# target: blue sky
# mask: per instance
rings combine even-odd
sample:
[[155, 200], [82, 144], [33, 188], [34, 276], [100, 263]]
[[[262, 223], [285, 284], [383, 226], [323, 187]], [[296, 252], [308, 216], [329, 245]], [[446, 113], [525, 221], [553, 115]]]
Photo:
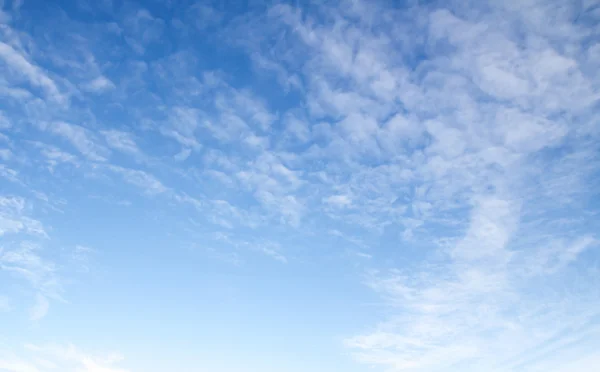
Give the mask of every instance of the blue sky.
[[238, 1], [0, 0], [0, 372], [299, 371], [589, 371], [600, 362], [599, 170], [600, 4], [594, 0], [424, 1]]

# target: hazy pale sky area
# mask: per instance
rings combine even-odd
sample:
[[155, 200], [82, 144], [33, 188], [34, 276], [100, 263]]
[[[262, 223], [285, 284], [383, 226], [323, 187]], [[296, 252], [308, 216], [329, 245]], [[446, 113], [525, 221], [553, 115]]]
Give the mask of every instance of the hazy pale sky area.
[[345, 1], [273, 0], [0, 0], [0, 372], [592, 372], [600, 363], [600, 0], [349, 0]]

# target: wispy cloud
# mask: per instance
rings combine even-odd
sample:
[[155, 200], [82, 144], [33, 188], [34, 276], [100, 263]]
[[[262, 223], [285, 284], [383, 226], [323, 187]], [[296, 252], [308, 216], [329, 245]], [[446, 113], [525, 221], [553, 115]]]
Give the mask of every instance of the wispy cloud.
[[[251, 237], [244, 238], [236, 236], [234, 232], [219, 232], [212, 234], [212, 238], [221, 245], [225, 243], [229, 248], [233, 250], [229, 255], [225, 255], [220, 258], [231, 262], [237, 265], [241, 264], [237, 253], [240, 249], [253, 251], [264, 255], [283, 264], [287, 264], [290, 260], [285, 255], [280, 244], [270, 240]], [[232, 257], [237, 258], [232, 261]]]
[[169, 189], [161, 183], [159, 180], [152, 175], [141, 170], [131, 169], [113, 165], [108, 165], [107, 169], [122, 176], [124, 181], [132, 185], [141, 188], [146, 193], [151, 195], [160, 194], [165, 192]]
[[115, 130], [107, 130], [101, 132], [104, 136], [109, 147], [122, 152], [132, 155], [138, 156], [142, 155], [141, 151], [137, 145], [134, 138], [131, 133]]
[[39, 149], [40, 153], [44, 159], [44, 161], [47, 165], [50, 172], [54, 172], [57, 166], [62, 165], [69, 164], [77, 167], [80, 165], [80, 161], [78, 157], [68, 152], [62, 150], [58, 147], [39, 142], [32, 142], [32, 144], [35, 148]]
[[[319, 4], [249, 4], [243, 14], [201, 3], [188, 8], [170, 1], [145, 10], [131, 2], [118, 9], [89, 3], [86, 13], [99, 8], [110, 21], [86, 24], [59, 10], [46, 34], [30, 28], [35, 21], [4, 7], [0, 35], [0, 95], [8, 102], [1, 113], [0, 177], [11, 193], [0, 196], [0, 235], [10, 241], [0, 249], [1, 269], [32, 284], [31, 319], [42, 319], [62, 290], [58, 258], [47, 255], [43, 243], [50, 234], [50, 211], [33, 209], [28, 198], [36, 188], [63, 198], [70, 211], [64, 218], [91, 218], [83, 196], [93, 193], [93, 200], [118, 200], [121, 187], [134, 186], [133, 198], [151, 196], [171, 237], [237, 266], [252, 262], [245, 255], [262, 255], [264, 266], [285, 263], [296, 272], [324, 258], [343, 272], [349, 259], [353, 268], [366, 271], [364, 283], [382, 298], [370, 324], [353, 325], [344, 343], [358, 362], [380, 369], [400, 371], [563, 370], [586, 367], [597, 360], [587, 355], [600, 339], [597, 323], [600, 302], [597, 261], [599, 242], [597, 191], [599, 169], [597, 112], [600, 95], [600, 50], [595, 26], [598, 7], [588, 2], [499, 2], [439, 3], [411, 1], [396, 4], [352, 0]], [[29, 348], [32, 354], [46, 354], [60, 370], [112, 371], [114, 364], [67, 347]], [[68, 251], [68, 261], [86, 269], [88, 252], [83, 245]], [[32, 359], [1, 364], [7, 370], [45, 370]], [[305, 247], [299, 260], [290, 240]], [[331, 243], [332, 249], [325, 253], [316, 248]], [[145, 213], [132, 207], [127, 213]]]
[[30, 217], [31, 209], [30, 203], [20, 197], [0, 197], [0, 236], [3, 236], [3, 243], [0, 247], [0, 270], [12, 276], [28, 283], [31, 289], [35, 294], [34, 304], [29, 311], [31, 321], [37, 321], [45, 317], [49, 308], [49, 299], [62, 300], [63, 287], [56, 263], [45, 254], [42, 243], [47, 241], [49, 237], [43, 224], [39, 221]]
[[169, 127], [161, 127], [160, 131], [166, 136], [170, 137], [179, 142], [184, 146], [193, 148], [197, 148], [201, 145], [196, 138], [195, 133], [200, 124], [200, 111], [194, 108], [184, 107], [176, 107], [171, 110], [169, 117]]
[[30, 310], [31, 320], [38, 320], [44, 317], [48, 311], [49, 305], [48, 298], [52, 298], [56, 300], [62, 300], [63, 287], [58, 273], [58, 269], [55, 263], [42, 256], [40, 247], [32, 243], [22, 242], [14, 248], [4, 249], [0, 252], [0, 268], [4, 271], [28, 282], [36, 293], [35, 303]]
[[135, 53], [142, 55], [144, 54], [147, 46], [160, 41], [166, 23], [161, 19], [154, 16], [146, 9], [133, 9], [129, 15], [125, 19], [123, 23], [124, 29], [125, 39], [127, 43]]
[[55, 134], [60, 136], [67, 140], [76, 149], [84, 156], [93, 161], [104, 162], [110, 154], [110, 151], [100, 144], [95, 134], [89, 130], [77, 125], [71, 124], [64, 122], [54, 122], [48, 126], [48, 130]]
[[84, 352], [72, 344], [61, 345], [57, 344], [42, 345], [27, 344], [19, 350], [14, 350], [10, 355], [0, 350], [0, 368], [9, 372], [36, 372], [57, 369], [69, 372], [73, 371], [88, 372], [127, 372], [127, 370], [117, 366], [124, 358], [118, 354], [95, 355]]
[[71, 258], [72, 262], [74, 262], [76, 266], [78, 271], [84, 272], [88, 272], [90, 269], [90, 256], [97, 251], [87, 246], [77, 245], [73, 250], [71, 254]]
[[95, 78], [88, 83], [84, 84], [83, 89], [90, 92], [94, 93], [99, 94], [115, 89], [115, 84], [110, 80], [104, 76], [100, 76]]
[[289, 261], [288, 260], [285, 256], [280, 253], [280, 247], [276, 244], [270, 243], [272, 244], [260, 244], [258, 248], [260, 252], [264, 253], [265, 254], [282, 263], [286, 263]]
[[44, 237], [47, 235], [41, 222], [37, 220], [27, 216], [26, 209], [27, 208], [25, 199], [21, 197], [8, 197], [0, 196], [0, 236], [10, 233], [18, 233], [22, 231]]
[[[575, 23], [553, 3], [519, 7], [513, 4], [491, 5], [489, 9], [444, 9], [433, 5], [390, 8], [377, 3], [369, 13], [364, 2], [353, 2], [347, 6], [326, 5], [307, 15], [288, 5], [275, 6], [268, 12], [269, 32], [287, 33], [282, 52], [250, 37], [244, 46], [292, 74], [300, 72], [307, 84], [305, 100], [312, 125], [307, 129], [297, 123], [289, 132], [306, 142], [309, 135], [314, 145], [295, 159], [313, 171], [302, 174], [312, 192], [317, 192], [328, 216], [349, 226], [359, 226], [378, 236], [387, 227], [399, 228], [404, 245], [429, 249], [396, 269], [370, 276], [368, 283], [383, 296], [390, 316], [367, 334], [347, 339], [360, 361], [394, 370], [434, 370], [441, 367], [460, 370], [500, 369], [524, 350], [536, 349], [570, 326], [575, 335], [583, 331], [574, 325], [593, 321], [594, 312], [572, 316], [552, 293], [537, 293], [522, 281], [540, 280], [573, 280], [570, 265], [586, 265], [578, 257], [596, 245], [596, 237], [587, 233], [582, 223], [552, 230], [547, 216], [559, 208], [563, 214], [582, 214], [586, 176], [561, 169], [554, 173], [531, 173], [533, 169], [556, 169], [554, 164], [573, 157], [582, 160], [571, 163], [572, 169], [585, 169], [588, 176], [598, 169], [597, 155], [590, 158], [578, 123], [587, 126], [600, 84], [583, 66], [588, 63], [586, 52], [577, 52], [590, 31]], [[520, 334], [536, 333], [546, 317], [564, 318], [566, 323], [546, 331], [545, 335], [519, 344]], [[563, 32], [555, 33], [531, 14], [552, 15]], [[600, 299], [592, 286], [586, 286], [587, 296], [597, 303]], [[581, 301], [580, 292], [562, 294], [575, 304]], [[553, 304], [533, 312], [527, 304]], [[513, 25], [520, 25], [526, 41], [516, 36]], [[374, 13], [388, 16], [378, 18], [376, 29], [371, 22]], [[328, 162], [315, 172], [315, 161]], [[559, 206], [550, 202], [560, 197], [564, 202]], [[533, 361], [522, 368], [536, 369]]]
[[47, 97], [61, 104], [66, 102], [66, 98], [59, 90], [55, 83], [47, 74], [34, 64], [31, 63], [22, 53], [11, 46], [3, 42], [0, 42], [0, 57], [12, 71], [14, 73], [22, 76], [27, 79], [30, 84], [42, 90]]

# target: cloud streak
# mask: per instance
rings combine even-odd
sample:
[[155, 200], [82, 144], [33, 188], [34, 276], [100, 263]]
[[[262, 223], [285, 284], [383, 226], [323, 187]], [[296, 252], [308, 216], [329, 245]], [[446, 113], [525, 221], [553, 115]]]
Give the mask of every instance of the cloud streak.
[[9, 372], [36, 372], [54, 369], [70, 372], [78, 371], [83, 372], [127, 372], [128, 370], [115, 366], [124, 358], [117, 354], [111, 354], [100, 356], [91, 354], [84, 352], [72, 344], [62, 345], [55, 344], [42, 346], [31, 344], [27, 344], [17, 353], [13, 352], [11, 356], [0, 356], [0, 368]]
[[30, 84], [41, 89], [46, 96], [58, 103], [64, 104], [67, 100], [60, 92], [54, 81], [43, 71], [38, 67], [27, 60], [25, 56], [11, 46], [3, 42], [0, 42], [0, 57], [5, 63], [14, 73], [19, 74], [26, 78]]

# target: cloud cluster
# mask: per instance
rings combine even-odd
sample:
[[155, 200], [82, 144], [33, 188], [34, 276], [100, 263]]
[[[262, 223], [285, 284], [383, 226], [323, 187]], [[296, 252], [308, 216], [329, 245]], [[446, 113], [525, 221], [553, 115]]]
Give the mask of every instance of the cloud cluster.
[[[598, 207], [596, 201], [599, 170], [597, 109], [600, 96], [598, 7], [591, 2], [531, 1], [405, 2], [398, 4], [350, 0], [323, 4], [249, 4], [245, 12], [230, 14], [208, 4], [165, 5], [164, 14], [132, 4], [96, 8], [110, 20], [84, 24], [55, 9], [52, 18], [61, 22], [41, 38], [28, 22], [0, 13], [0, 95], [7, 103], [0, 115], [0, 177], [23, 194], [0, 196], [0, 235], [48, 237], [43, 224], [28, 214], [32, 191], [41, 186], [57, 191], [69, 206], [71, 188], [60, 189], [75, 179], [110, 200], [131, 185], [138, 193], [126, 205], [152, 200], [166, 224], [216, 257], [240, 266], [246, 255], [259, 253], [279, 264], [294, 262], [290, 241], [336, 246], [341, 261], [350, 250], [367, 272], [365, 282], [383, 298], [378, 324], [364, 325], [364, 333], [348, 337], [345, 343], [359, 362], [390, 370], [544, 370], [550, 363], [555, 370], [566, 370], [595, 361], [585, 354], [598, 342]], [[37, 291], [31, 319], [41, 319], [58, 290], [54, 265], [41, 258], [39, 245], [22, 241], [0, 251], [0, 267], [27, 277]], [[89, 371], [113, 371], [72, 350], [52, 349], [62, 360]], [[319, 260], [313, 251], [305, 260]]]
[[[347, 339], [347, 345], [356, 351], [357, 360], [395, 370], [504, 370], [508, 369], [539, 370], [544, 353], [553, 352], [567, 359], [579, 357], [564, 350], [577, 342], [595, 342], [597, 334], [581, 325], [592, 326], [597, 312], [576, 310], [600, 301], [594, 286], [595, 268], [580, 257], [598, 249], [598, 241], [587, 220], [597, 213], [585, 204], [593, 199], [588, 186], [598, 170], [598, 158], [593, 149], [597, 134], [593, 117], [600, 87], [600, 80], [590, 69], [597, 34], [590, 25], [595, 8], [585, 5], [545, 3], [476, 4], [470, 7], [409, 4], [392, 8], [378, 3], [370, 13], [363, 2], [355, 1], [321, 7], [311, 14], [284, 4], [274, 7], [260, 19], [271, 26], [264, 32], [287, 35], [273, 46], [268, 37], [246, 40], [243, 46], [304, 81], [305, 101], [310, 124], [295, 124], [292, 131], [313, 144], [295, 160], [319, 175], [321, 183], [310, 182], [330, 218], [377, 233], [393, 228], [398, 230], [397, 251], [414, 245], [427, 250], [419, 254], [393, 253], [387, 257], [406, 257], [398, 268], [370, 274], [367, 283], [382, 295], [392, 315], [369, 333]], [[548, 319], [563, 319], [562, 325], [551, 326]], [[559, 290], [554, 287], [560, 281], [568, 288]], [[560, 336], [569, 333], [570, 342]]]

